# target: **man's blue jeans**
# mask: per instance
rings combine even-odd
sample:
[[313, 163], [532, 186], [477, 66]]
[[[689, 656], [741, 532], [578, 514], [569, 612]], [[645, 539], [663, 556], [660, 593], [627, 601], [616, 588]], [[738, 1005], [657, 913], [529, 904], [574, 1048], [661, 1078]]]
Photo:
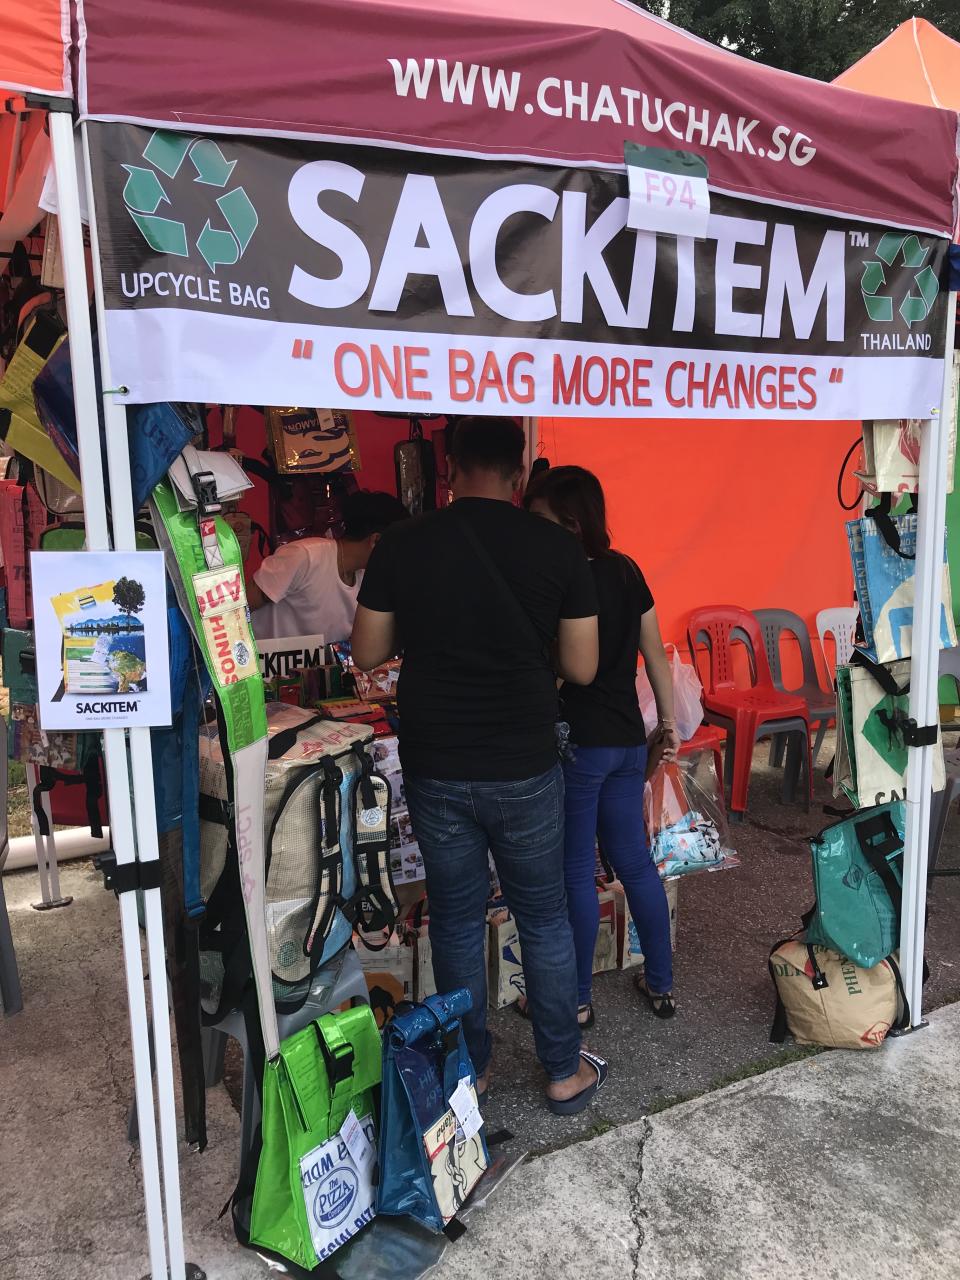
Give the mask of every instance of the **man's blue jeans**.
[[538, 1056], [551, 1082], [568, 1078], [579, 1070], [580, 1031], [577, 1020], [577, 988], [573, 938], [566, 906], [563, 872], [564, 807], [562, 774], [559, 765], [542, 776], [517, 782], [470, 782], [435, 780], [405, 776], [405, 788], [412, 823], [426, 868], [430, 936], [437, 990], [469, 989], [473, 1008], [464, 1020], [465, 1039], [477, 1074], [482, 1076], [491, 1058], [491, 1038], [487, 1028], [487, 985], [484, 946], [489, 885], [488, 849], [492, 852], [505, 898], [518, 926], [526, 988]]
[[625, 748], [575, 747], [575, 761], [565, 764], [565, 873], [567, 896], [576, 947], [579, 1001], [582, 1005], [591, 1001], [592, 968], [599, 923], [599, 910], [595, 879], [597, 835], [602, 851], [622, 884], [637, 929], [645, 960], [645, 977], [651, 992], [671, 992], [673, 983], [669, 909], [661, 879], [650, 853], [646, 836], [643, 811], [647, 749], [641, 746]]

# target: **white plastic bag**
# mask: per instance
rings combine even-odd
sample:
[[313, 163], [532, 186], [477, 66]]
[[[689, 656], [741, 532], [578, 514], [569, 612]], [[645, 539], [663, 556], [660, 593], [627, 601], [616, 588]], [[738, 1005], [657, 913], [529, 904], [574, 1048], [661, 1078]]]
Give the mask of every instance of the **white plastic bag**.
[[[678, 651], [674, 647], [671, 668], [677, 728], [682, 742], [692, 738], [703, 721], [702, 686], [696, 668], [682, 662]], [[641, 711], [648, 734], [652, 734], [656, 728], [658, 720], [656, 704], [652, 688], [645, 670], [641, 669], [637, 673], [636, 686]]]

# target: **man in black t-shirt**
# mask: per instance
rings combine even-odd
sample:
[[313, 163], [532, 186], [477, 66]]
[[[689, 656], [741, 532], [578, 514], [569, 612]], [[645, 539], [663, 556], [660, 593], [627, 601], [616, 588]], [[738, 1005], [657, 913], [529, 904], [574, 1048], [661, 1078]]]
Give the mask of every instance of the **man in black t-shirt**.
[[492, 852], [507, 903], [516, 919], [537, 1053], [548, 1075], [547, 1098], [551, 1109], [565, 1115], [585, 1107], [606, 1077], [606, 1063], [580, 1050], [573, 940], [566, 909], [563, 875], [563, 782], [555, 742], [558, 702], [556, 678], [588, 685], [597, 671], [597, 601], [588, 562], [574, 535], [513, 505], [523, 474], [524, 435], [515, 422], [499, 418], [473, 418], [460, 422], [451, 441], [450, 474], [454, 505], [391, 527], [377, 544], [363, 579], [353, 637], [353, 661], [369, 670], [402, 648], [404, 658], [398, 689], [401, 759], [410, 814], [425, 864], [435, 978], [440, 991], [468, 988], [474, 1005], [463, 1026], [482, 1094], [486, 1087], [491, 1049], [486, 1023], [485, 912], [489, 889], [487, 854]]

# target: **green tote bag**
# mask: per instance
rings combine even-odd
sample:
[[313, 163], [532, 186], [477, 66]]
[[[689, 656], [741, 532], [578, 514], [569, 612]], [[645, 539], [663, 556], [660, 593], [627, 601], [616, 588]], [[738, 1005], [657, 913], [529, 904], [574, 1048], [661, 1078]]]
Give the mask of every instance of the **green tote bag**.
[[381, 1079], [381, 1040], [374, 1016], [367, 1005], [336, 1014], [328, 1014], [281, 1042], [279, 1056], [265, 1065], [262, 1102], [262, 1144], [256, 1171], [247, 1244], [281, 1259], [297, 1276], [318, 1273], [326, 1259], [367, 1224], [374, 1216], [375, 1190], [377, 1089]]

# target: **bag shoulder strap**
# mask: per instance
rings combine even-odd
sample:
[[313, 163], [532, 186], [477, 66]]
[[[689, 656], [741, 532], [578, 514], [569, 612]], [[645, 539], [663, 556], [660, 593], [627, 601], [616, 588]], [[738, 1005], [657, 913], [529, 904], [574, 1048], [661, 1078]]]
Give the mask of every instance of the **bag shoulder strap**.
[[888, 810], [854, 822], [854, 827], [859, 848], [871, 868], [880, 877], [896, 915], [900, 916], [902, 900], [902, 886], [888, 860], [888, 855], [903, 851], [903, 842]]
[[[454, 515], [457, 527], [486, 571], [489, 578], [497, 589], [509, 613], [518, 625], [520, 630], [541, 654], [545, 654], [546, 646], [543, 638], [537, 630], [531, 618], [467, 519]], [[455, 503], [450, 512], [455, 512]]]

